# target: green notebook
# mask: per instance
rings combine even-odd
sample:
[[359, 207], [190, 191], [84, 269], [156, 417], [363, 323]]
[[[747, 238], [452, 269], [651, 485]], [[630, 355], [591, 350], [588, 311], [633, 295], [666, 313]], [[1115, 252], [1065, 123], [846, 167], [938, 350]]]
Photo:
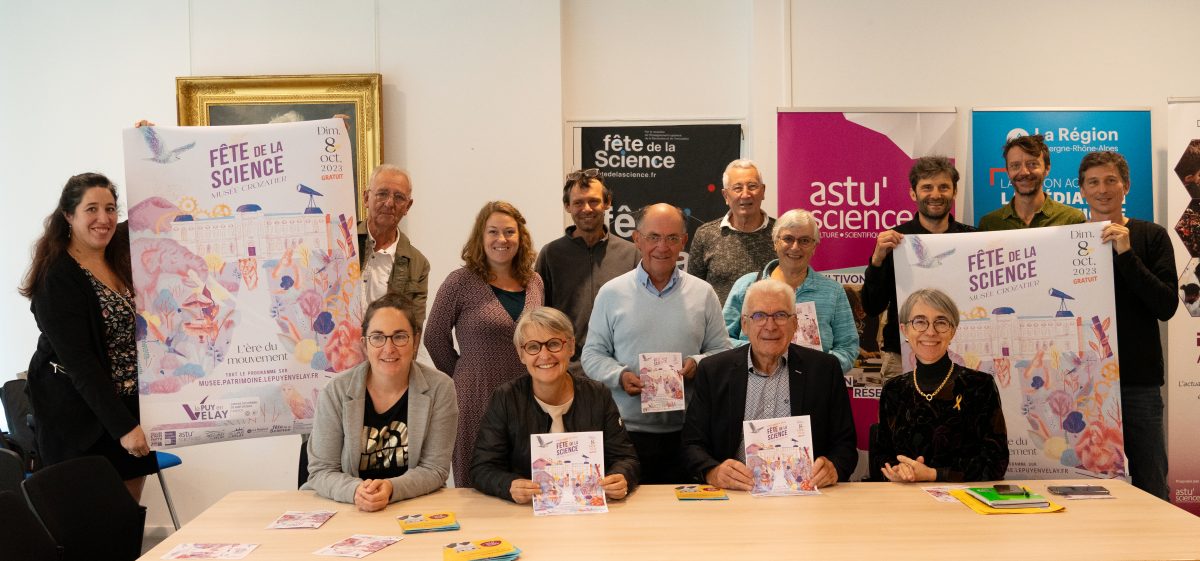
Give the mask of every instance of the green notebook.
[[1026, 495], [1000, 495], [993, 487], [970, 487], [965, 490], [973, 497], [994, 508], [1040, 508], [1049, 506], [1049, 502], [1044, 496], [1034, 493], [1023, 487], [1026, 491]]

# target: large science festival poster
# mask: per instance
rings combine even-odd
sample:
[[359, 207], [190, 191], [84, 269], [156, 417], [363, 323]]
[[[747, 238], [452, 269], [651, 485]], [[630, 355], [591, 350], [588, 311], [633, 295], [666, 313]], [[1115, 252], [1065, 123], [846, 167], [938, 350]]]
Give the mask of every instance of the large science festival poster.
[[[580, 127], [579, 161], [584, 169], [597, 168], [614, 197], [607, 221], [613, 233], [630, 240], [634, 229], [634, 212], [647, 205], [664, 202], [679, 206], [687, 217], [687, 230], [690, 238], [701, 224], [722, 217], [728, 210], [721, 193], [723, 172], [728, 163], [740, 157], [741, 126], [735, 124], [616, 126]], [[686, 252], [681, 266], [686, 267]]]
[[357, 240], [353, 234], [355, 203], [348, 134], [340, 118], [284, 124], [211, 127], [145, 127], [123, 131], [132, 258], [136, 300], [141, 422], [154, 449], [254, 437], [311, 432], [319, 389], [335, 374], [362, 361], [358, 312], [352, 305], [357, 275]]
[[1195, 428], [1200, 425], [1200, 340], [1200, 98], [1170, 100], [1168, 104], [1168, 133], [1166, 186], [1167, 198], [1167, 212], [1164, 223], [1170, 234], [1180, 276], [1176, 285], [1182, 305], [1168, 324], [1167, 390], [1168, 464], [1168, 481], [1172, 503], [1200, 516], [1200, 444], [1195, 437]]
[[[961, 312], [960, 323], [949, 350], [952, 362], [993, 375], [999, 389], [1009, 440], [1010, 461], [1006, 479], [1076, 478], [1081, 477], [1128, 478], [1123, 445], [1111, 246], [1099, 242], [1105, 222], [1010, 231], [950, 235], [909, 235], [895, 251], [898, 302], [902, 302], [915, 290], [934, 287], [950, 295]], [[914, 368], [915, 358], [904, 342], [905, 372]]]
[[1130, 190], [1125, 200], [1124, 215], [1153, 222], [1153, 195], [1151, 127], [1150, 110], [1146, 108], [974, 108], [972, 112], [972, 163], [973, 207], [975, 220], [1010, 202], [1013, 197], [1013, 187], [1008, 177], [1002, 150], [1008, 140], [1018, 136], [1043, 135], [1050, 152], [1050, 171], [1044, 182], [1044, 191], [1055, 200], [1088, 213], [1088, 207], [1079, 191], [1078, 170], [1081, 160], [1087, 153], [1097, 151], [1118, 151], [1126, 158], [1130, 169]]

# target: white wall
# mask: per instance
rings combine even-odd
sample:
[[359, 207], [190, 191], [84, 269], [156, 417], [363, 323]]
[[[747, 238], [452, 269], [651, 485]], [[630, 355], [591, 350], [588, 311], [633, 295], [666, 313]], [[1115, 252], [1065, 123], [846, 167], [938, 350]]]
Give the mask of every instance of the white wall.
[[[1190, 23], [1200, 17], [1200, 4], [1180, 0], [998, 3], [921, 0], [906, 2], [787, 0], [615, 0], [404, 2], [361, 0], [338, 2], [263, 0], [72, 2], [0, 0], [0, 167], [11, 216], [0, 254], [0, 295], [0, 380], [24, 369], [37, 336], [27, 304], [14, 290], [29, 263], [28, 249], [69, 174], [97, 170], [124, 184], [119, 131], [143, 116], [164, 125], [175, 123], [174, 76], [190, 75], [288, 74], [382, 72], [385, 160], [411, 169], [417, 202], [404, 227], [432, 262], [432, 288], [460, 263], [458, 255], [474, 213], [487, 200], [506, 197], [525, 213], [538, 246], [561, 234], [562, 123], [569, 120], [672, 119], [734, 119], [746, 123], [747, 154], [761, 162], [766, 181], [775, 186], [775, 108], [791, 106], [958, 106], [962, 155], [966, 153], [968, 108], [987, 105], [1147, 105], [1153, 107], [1156, 190], [1162, 189], [1166, 96], [1200, 95], [1200, 78], [1186, 65]], [[180, 449], [185, 464], [167, 473], [177, 505], [186, 521], [231, 490], [294, 487], [298, 437], [280, 437]], [[147, 491], [151, 525], [169, 525], [153, 481]], [[775, 193], [768, 192], [767, 208], [775, 208]]]
[[[1179, 0], [1149, 0], [1133, 3], [1121, 0], [1068, 0], [1052, 2], [999, 2], [932, 0], [889, 2], [846, 0], [839, 2], [793, 1], [793, 106], [957, 106], [959, 113], [958, 134], [960, 159], [969, 163], [969, 124], [971, 107], [1024, 106], [1150, 106], [1152, 110], [1155, 192], [1160, 195], [1164, 187], [1167, 97], [1200, 95], [1200, 77], [1186, 61], [1200, 11], [1199, 3]], [[1162, 221], [1165, 197], [1156, 196], [1156, 213]], [[970, 170], [965, 168], [966, 188], [970, 190]]]

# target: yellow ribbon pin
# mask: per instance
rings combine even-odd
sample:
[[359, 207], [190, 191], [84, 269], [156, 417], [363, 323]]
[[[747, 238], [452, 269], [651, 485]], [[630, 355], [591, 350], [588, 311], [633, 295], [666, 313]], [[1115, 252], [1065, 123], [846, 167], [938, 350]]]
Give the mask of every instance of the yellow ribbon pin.
[[962, 411], [961, 410], [961, 405], [962, 397], [963, 396], [960, 395], [956, 396], [956, 401], [954, 406], [952, 407], [956, 410]]

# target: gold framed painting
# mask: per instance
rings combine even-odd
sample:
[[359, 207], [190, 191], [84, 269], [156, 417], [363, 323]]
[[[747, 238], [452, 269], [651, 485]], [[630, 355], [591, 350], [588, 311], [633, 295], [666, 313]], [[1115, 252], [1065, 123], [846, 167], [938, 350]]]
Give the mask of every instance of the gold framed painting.
[[348, 116], [347, 122], [354, 161], [353, 167], [357, 214], [360, 220], [365, 217], [362, 191], [366, 186], [370, 171], [382, 161], [381, 74], [369, 74], [176, 77], [178, 125], [193, 126], [257, 124], [325, 119], [340, 115]]

